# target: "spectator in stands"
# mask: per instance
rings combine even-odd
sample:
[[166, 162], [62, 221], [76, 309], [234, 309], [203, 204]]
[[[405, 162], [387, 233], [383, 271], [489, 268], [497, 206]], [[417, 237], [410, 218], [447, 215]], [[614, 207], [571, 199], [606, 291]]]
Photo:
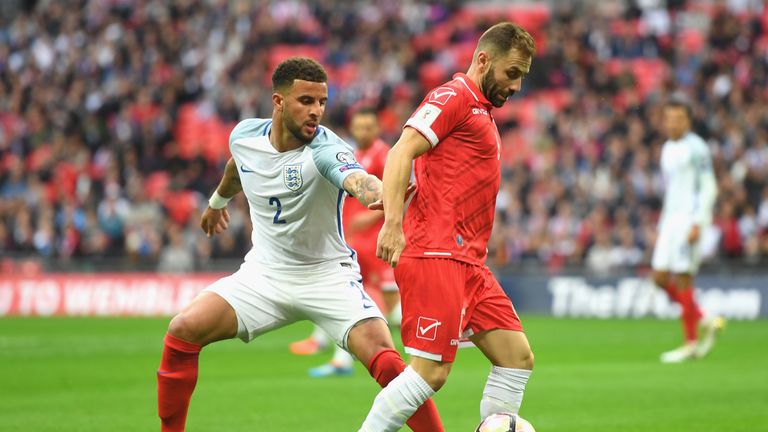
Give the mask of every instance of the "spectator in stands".
[[[430, 83], [445, 81], [447, 72], [466, 62], [466, 41], [474, 40], [486, 22], [513, 10], [517, 20], [532, 32], [541, 48], [536, 71], [522, 98], [494, 114], [501, 133], [504, 202], [492, 243], [496, 265], [544, 264], [554, 271], [584, 262], [596, 232], [605, 231], [623, 245], [630, 229], [647, 265], [662, 190], [657, 160], [663, 138], [657, 135], [661, 101], [674, 91], [686, 93], [696, 107], [693, 128], [708, 141], [722, 193], [720, 209], [731, 213], [720, 228], [724, 236], [715, 260], [768, 260], [768, 110], [768, 7], [762, 2], [723, 2], [709, 6], [696, 2], [677, 2], [668, 9], [653, 1], [625, 10], [595, 2], [549, 6], [538, 4], [478, 8], [474, 3], [378, 2], [375, 8], [364, 2], [140, 2], [77, 1], [69, 7], [57, 2], [37, 2], [25, 10], [10, 6], [0, 33], [0, 227], [4, 258], [105, 256], [156, 265], [162, 248], [171, 240], [162, 232], [169, 220], [185, 227], [190, 213], [199, 213], [199, 193], [215, 187], [217, 171], [226, 159], [226, 135], [232, 121], [269, 113], [267, 71], [287, 55], [312, 54], [333, 67], [330, 95], [334, 100], [326, 118], [332, 128], [345, 123], [348, 112], [361, 104], [378, 107], [384, 138], [394, 138]], [[245, 225], [208, 249], [191, 247], [196, 263], [206, 256], [239, 256], [249, 248]], [[743, 229], [751, 206], [761, 229]], [[730, 224], [735, 219], [740, 247]]]

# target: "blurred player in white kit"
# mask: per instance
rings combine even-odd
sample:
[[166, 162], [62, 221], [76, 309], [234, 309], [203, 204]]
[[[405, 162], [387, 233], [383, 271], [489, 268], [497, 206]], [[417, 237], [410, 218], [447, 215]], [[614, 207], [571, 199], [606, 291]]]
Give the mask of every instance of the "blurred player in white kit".
[[[681, 317], [685, 341], [684, 346], [661, 354], [661, 362], [674, 363], [704, 356], [710, 351], [714, 343], [716, 334], [725, 323], [720, 317], [704, 317], [694, 297], [694, 278], [698, 270], [700, 259], [699, 245], [703, 232], [711, 223], [717, 188], [709, 150], [703, 139], [691, 131], [691, 108], [681, 99], [673, 99], [663, 107], [663, 118], [664, 126], [668, 139], [663, 146], [660, 164], [665, 184], [665, 194], [662, 212], [658, 226], [658, 235], [652, 259], [653, 279], [656, 284], [667, 292], [670, 298], [681, 306]], [[700, 323], [704, 331], [699, 335]]]

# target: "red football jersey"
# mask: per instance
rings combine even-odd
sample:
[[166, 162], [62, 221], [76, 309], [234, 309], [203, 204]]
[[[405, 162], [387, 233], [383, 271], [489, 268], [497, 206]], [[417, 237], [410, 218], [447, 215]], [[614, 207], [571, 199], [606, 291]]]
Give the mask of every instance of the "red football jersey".
[[[355, 158], [359, 164], [363, 166], [367, 173], [382, 179], [387, 155], [390, 147], [378, 138], [367, 150], [355, 150]], [[369, 211], [355, 197], [348, 196], [343, 208], [343, 220], [345, 225], [350, 222], [354, 216], [362, 211]], [[381, 221], [369, 227], [363, 231], [355, 235], [357, 237], [372, 237], [375, 241], [382, 226], [384, 221], [382, 216]]]
[[483, 264], [487, 255], [487, 245], [493, 226], [496, 199], [500, 184], [500, 137], [491, 113], [492, 105], [465, 74], [457, 73], [453, 80], [431, 91], [404, 126], [416, 129], [431, 143], [433, 148], [415, 160], [415, 171], [417, 190], [408, 208], [404, 221], [404, 231], [407, 243], [403, 256], [449, 258], [473, 264]]

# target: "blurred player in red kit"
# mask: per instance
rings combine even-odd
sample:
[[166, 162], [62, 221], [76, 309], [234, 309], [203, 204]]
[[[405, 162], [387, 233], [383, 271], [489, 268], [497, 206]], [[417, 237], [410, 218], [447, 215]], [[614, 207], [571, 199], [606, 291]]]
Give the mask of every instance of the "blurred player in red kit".
[[[367, 293], [388, 318], [390, 324], [400, 325], [399, 293], [395, 282], [393, 269], [384, 261], [376, 256], [376, 247], [377, 237], [384, 221], [384, 213], [379, 210], [369, 210], [354, 199], [347, 197], [342, 215], [346, 243], [355, 250], [363, 279], [363, 284]], [[380, 130], [376, 111], [371, 108], [361, 108], [352, 115], [349, 125], [349, 131], [356, 145], [355, 158], [371, 175], [382, 178], [387, 155], [390, 148], [379, 136]], [[337, 346], [333, 358], [329, 363], [310, 369], [309, 374], [314, 377], [341, 376], [351, 375], [353, 371], [354, 359], [348, 352]], [[291, 351], [300, 355], [312, 354], [328, 345], [327, 336], [317, 326], [310, 338], [291, 344]]]
[[[513, 23], [500, 23], [487, 30], [480, 38], [467, 74], [456, 73], [452, 80], [430, 91], [406, 124], [401, 137], [389, 153], [385, 169], [383, 201], [385, 222], [378, 238], [377, 254], [393, 266], [401, 295], [403, 317], [401, 331], [405, 351], [412, 356], [410, 365], [378, 394], [360, 430], [375, 432], [398, 431], [403, 421], [446, 382], [461, 338], [466, 336], [479, 348], [492, 364], [480, 404], [481, 419], [498, 412], [518, 413], [533, 364], [533, 354], [512, 303], [484, 263], [494, 219], [496, 198], [500, 184], [500, 137], [491, 112], [521, 88], [523, 78], [528, 74], [535, 49], [533, 38], [524, 30]], [[414, 159], [417, 188], [403, 221], [403, 202]]]

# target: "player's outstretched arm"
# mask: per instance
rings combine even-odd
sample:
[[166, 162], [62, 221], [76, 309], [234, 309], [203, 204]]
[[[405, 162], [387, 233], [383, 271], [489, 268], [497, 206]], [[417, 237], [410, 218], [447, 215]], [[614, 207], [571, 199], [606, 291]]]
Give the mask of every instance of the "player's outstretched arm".
[[362, 204], [367, 207], [371, 204], [381, 199], [382, 189], [382, 182], [374, 176], [363, 172], [356, 172], [346, 177], [343, 182], [343, 186], [346, 191], [357, 199]]
[[395, 267], [405, 246], [405, 240], [402, 227], [404, 201], [410, 180], [413, 160], [417, 157], [431, 149], [431, 144], [421, 134], [411, 127], [406, 127], [398, 141], [388, 154], [383, 177], [383, 194], [382, 198], [385, 216], [385, 222], [379, 234], [377, 244], [377, 256]]
[[209, 205], [204, 212], [201, 219], [201, 227], [208, 237], [212, 237], [216, 233], [220, 233], [228, 228], [229, 216], [226, 206], [230, 199], [242, 190], [242, 186], [234, 159], [230, 158], [226, 165], [224, 174], [216, 190], [209, 201]]

